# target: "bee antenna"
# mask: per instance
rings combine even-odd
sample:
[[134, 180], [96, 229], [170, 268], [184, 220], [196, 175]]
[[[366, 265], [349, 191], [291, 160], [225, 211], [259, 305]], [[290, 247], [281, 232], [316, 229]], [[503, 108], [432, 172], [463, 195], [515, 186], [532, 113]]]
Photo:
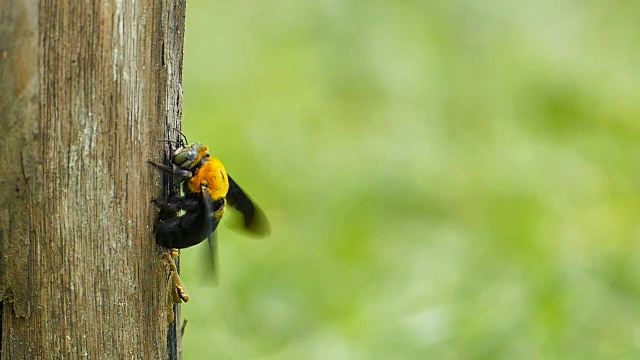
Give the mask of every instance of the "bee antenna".
[[173, 129], [180, 134], [180, 136], [184, 142], [184, 145], [188, 145], [188, 141], [186, 136], [185, 136], [177, 127]]

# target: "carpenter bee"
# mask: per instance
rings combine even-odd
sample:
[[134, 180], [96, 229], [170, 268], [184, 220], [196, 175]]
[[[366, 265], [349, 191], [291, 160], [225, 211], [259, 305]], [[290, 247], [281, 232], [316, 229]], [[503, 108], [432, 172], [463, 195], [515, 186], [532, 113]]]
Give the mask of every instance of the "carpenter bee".
[[166, 201], [152, 200], [161, 210], [161, 215], [155, 227], [157, 244], [167, 248], [185, 248], [198, 244], [208, 238], [213, 243], [213, 235], [224, 213], [226, 204], [240, 212], [243, 221], [241, 227], [249, 233], [259, 237], [265, 236], [270, 233], [270, 227], [268, 219], [262, 211], [227, 173], [221, 161], [209, 154], [207, 146], [200, 143], [189, 144], [183, 134], [177, 148], [173, 152], [170, 166], [148, 160], [149, 164], [164, 173], [178, 180], [182, 185], [182, 194], [170, 196]]

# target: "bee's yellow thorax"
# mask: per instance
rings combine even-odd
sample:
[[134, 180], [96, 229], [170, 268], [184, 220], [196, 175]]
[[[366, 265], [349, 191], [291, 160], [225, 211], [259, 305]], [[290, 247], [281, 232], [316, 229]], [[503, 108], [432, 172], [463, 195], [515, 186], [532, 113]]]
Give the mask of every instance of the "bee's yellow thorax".
[[[190, 179], [188, 184], [190, 191], [196, 193], [201, 191], [201, 185], [206, 184], [213, 200], [217, 200], [226, 196], [229, 188], [229, 183], [226, 171], [222, 163], [219, 159], [213, 157], [209, 157], [204, 164], [201, 165]], [[198, 161], [208, 152], [205, 146], [199, 152], [198, 157]]]

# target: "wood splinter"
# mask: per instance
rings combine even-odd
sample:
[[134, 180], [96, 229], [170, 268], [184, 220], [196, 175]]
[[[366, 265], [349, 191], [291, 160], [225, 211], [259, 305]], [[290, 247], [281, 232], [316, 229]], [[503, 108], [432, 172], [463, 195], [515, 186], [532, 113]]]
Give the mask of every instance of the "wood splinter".
[[174, 321], [175, 316], [173, 310], [173, 303], [178, 304], [189, 301], [189, 296], [184, 285], [179, 276], [174, 260], [178, 255], [178, 249], [171, 249], [170, 252], [165, 254], [165, 263], [169, 268], [169, 275], [167, 283], [167, 309], [168, 307], [167, 321], [169, 324]]

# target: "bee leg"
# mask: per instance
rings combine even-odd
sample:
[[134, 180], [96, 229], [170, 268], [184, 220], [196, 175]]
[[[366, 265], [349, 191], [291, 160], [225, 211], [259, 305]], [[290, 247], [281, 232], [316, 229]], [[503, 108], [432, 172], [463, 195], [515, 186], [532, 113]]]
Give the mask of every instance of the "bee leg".
[[[162, 222], [176, 217], [181, 208], [179, 200], [181, 196], [175, 195], [168, 199], [168, 201], [163, 201], [156, 199], [152, 199], [151, 202], [155, 204], [160, 210], [158, 217], [158, 221], [156, 225]], [[157, 231], [157, 226], [155, 228]]]
[[179, 195], [174, 195], [169, 198], [166, 202], [161, 200], [153, 199], [150, 201], [161, 209], [170, 211], [177, 212], [181, 210], [187, 210], [185, 211], [196, 209], [199, 207], [199, 203], [197, 199], [185, 198]]
[[184, 181], [192, 177], [192, 172], [188, 170], [182, 169], [177, 166], [169, 166], [151, 161], [152, 160], [147, 160], [147, 163], [154, 167], [160, 171], [165, 174], [176, 178], [181, 181]]
[[172, 175], [173, 174], [173, 170], [172, 167], [159, 163], [154, 162], [150, 160], [147, 160], [147, 163], [159, 170], [168, 175]]
[[160, 200], [154, 199], [150, 201], [163, 210], [171, 211], [172, 212], [176, 212], [180, 211], [180, 205], [174, 202], [165, 202]]

